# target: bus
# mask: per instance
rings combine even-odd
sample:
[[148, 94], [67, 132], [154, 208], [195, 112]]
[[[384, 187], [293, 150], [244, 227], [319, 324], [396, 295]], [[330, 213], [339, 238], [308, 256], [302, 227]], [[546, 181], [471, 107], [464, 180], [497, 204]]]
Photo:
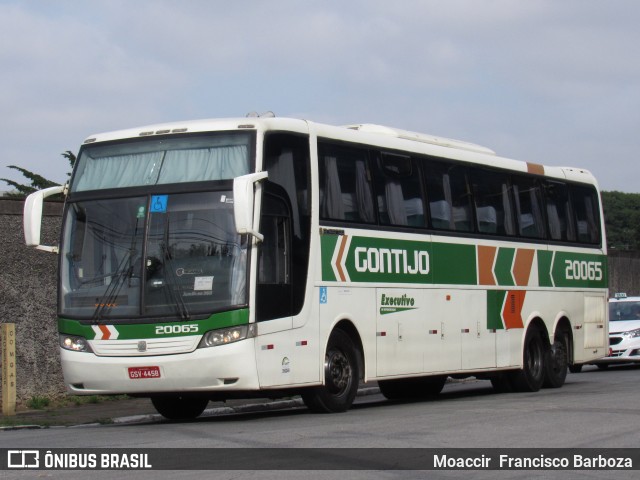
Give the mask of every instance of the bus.
[[[376, 381], [383, 396], [392, 399], [437, 396], [448, 377], [471, 376], [489, 380], [497, 391], [531, 391], [564, 385], [568, 368], [605, 356], [608, 348], [606, 244], [602, 208], [596, 180], [588, 171], [507, 159], [480, 145], [371, 124], [332, 126], [299, 119], [256, 116], [163, 124], [93, 135], [83, 142], [68, 185], [37, 191], [25, 201], [24, 221], [26, 245], [59, 254], [58, 324], [61, 361], [67, 391], [76, 395], [126, 394], [150, 398], [158, 413], [173, 420], [199, 417], [210, 400], [300, 395], [312, 412], [344, 412], [352, 405], [360, 384]], [[63, 192], [65, 203], [59, 246], [40, 245], [41, 214], [44, 197]]]

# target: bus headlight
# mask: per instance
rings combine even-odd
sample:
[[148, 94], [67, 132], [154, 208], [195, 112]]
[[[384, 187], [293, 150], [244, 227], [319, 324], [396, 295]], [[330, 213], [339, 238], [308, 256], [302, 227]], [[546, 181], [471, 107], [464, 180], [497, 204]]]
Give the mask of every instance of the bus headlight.
[[256, 336], [256, 324], [248, 324], [229, 328], [214, 330], [205, 333], [199, 344], [198, 348], [205, 348], [228, 344]]
[[85, 352], [92, 353], [92, 350], [88, 342], [85, 338], [80, 336], [60, 334], [59, 337], [60, 346], [64, 349], [74, 351], [81, 352]]

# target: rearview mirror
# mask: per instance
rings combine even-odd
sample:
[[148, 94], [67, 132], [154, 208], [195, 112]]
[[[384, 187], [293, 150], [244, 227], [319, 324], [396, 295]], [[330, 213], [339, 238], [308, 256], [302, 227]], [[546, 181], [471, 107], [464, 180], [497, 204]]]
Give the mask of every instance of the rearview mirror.
[[257, 231], [258, 217], [254, 218], [254, 209], [255, 201], [254, 184], [268, 177], [268, 172], [258, 172], [234, 178], [233, 186], [234, 202], [234, 216], [237, 234], [249, 234], [255, 236], [259, 241], [263, 241], [263, 235]]
[[61, 193], [66, 192], [66, 186], [56, 186], [37, 191], [29, 195], [25, 201], [23, 213], [23, 225], [26, 245], [41, 250], [56, 253], [58, 252], [58, 246], [48, 246], [40, 245], [41, 234], [42, 214], [43, 204], [44, 198]]

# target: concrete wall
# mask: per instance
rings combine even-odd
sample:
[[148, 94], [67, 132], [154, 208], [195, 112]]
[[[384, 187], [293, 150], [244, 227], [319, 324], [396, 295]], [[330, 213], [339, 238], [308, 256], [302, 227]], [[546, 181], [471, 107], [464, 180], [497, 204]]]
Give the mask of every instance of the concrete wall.
[[[56, 316], [56, 305], [57, 255], [28, 248], [24, 245], [22, 218], [23, 201], [0, 197], [0, 323], [15, 323], [17, 343], [17, 391], [18, 403], [27, 401], [35, 395], [56, 396], [65, 393], [59, 359]], [[640, 295], [640, 252], [627, 252], [611, 251], [609, 259], [610, 292], [625, 292], [630, 295]], [[62, 209], [62, 203], [46, 202], [42, 233], [42, 243], [50, 245], [58, 244]]]
[[609, 250], [608, 254], [609, 274], [609, 287], [611, 296], [617, 292], [625, 292], [629, 296], [640, 296], [640, 252]]
[[[18, 403], [24, 402], [34, 396], [58, 396], [64, 392], [63, 381], [58, 350], [56, 308], [57, 255], [28, 248], [24, 244], [22, 217], [23, 201], [4, 198], [0, 198], [0, 323], [16, 323], [16, 359], [17, 395]], [[42, 228], [42, 243], [50, 245], [58, 245], [62, 208], [62, 203], [46, 202]]]

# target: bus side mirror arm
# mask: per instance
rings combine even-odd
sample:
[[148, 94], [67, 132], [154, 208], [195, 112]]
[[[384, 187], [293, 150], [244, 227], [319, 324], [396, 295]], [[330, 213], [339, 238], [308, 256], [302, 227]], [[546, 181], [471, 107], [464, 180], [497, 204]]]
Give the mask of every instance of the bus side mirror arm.
[[258, 232], [258, 223], [259, 219], [254, 214], [255, 199], [254, 184], [267, 178], [269, 172], [258, 172], [234, 178], [233, 186], [234, 204], [234, 216], [237, 234], [249, 234], [255, 237], [260, 241], [263, 241], [263, 235]]
[[54, 253], [58, 253], [58, 246], [50, 246], [40, 245], [41, 234], [42, 214], [44, 198], [61, 193], [67, 194], [67, 185], [52, 187], [37, 191], [29, 195], [25, 201], [23, 213], [23, 225], [26, 245], [37, 249]]

